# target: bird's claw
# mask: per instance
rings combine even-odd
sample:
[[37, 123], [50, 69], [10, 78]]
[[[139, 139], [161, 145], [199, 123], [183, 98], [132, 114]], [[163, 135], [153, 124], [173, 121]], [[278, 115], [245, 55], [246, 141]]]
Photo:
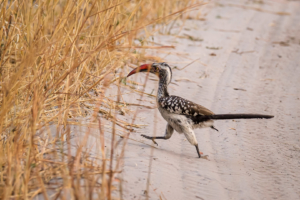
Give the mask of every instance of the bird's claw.
[[158, 147], [158, 145], [154, 139], [152, 139], [153, 143], [157, 145]]
[[209, 155], [203, 155], [205, 156], [201, 156], [201, 158], [208, 160], [210, 159], [208, 159]]
[[149, 139], [149, 136], [142, 134], [141, 135], [141, 136], [147, 139]]
[[144, 135], [142, 134], [141, 136], [147, 139], [151, 139], [155, 145], [156, 143], [157, 147], [158, 145], [155, 141], [153, 137], [148, 137], [150, 136]]

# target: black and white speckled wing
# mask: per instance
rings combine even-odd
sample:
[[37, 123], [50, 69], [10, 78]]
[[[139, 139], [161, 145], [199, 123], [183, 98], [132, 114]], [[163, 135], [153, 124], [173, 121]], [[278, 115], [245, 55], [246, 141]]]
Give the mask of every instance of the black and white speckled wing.
[[171, 113], [189, 116], [193, 118], [197, 116], [204, 115], [213, 115], [214, 113], [208, 109], [202, 106], [190, 101], [177, 96], [170, 96], [166, 97], [163, 97], [158, 100], [158, 104], [164, 109]]

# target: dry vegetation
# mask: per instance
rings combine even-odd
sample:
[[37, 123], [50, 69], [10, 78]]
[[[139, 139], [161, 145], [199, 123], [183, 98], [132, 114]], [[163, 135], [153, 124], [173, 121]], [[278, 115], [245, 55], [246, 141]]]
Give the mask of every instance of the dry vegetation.
[[[151, 43], [147, 42], [157, 26], [161, 26], [181, 16], [184, 12], [192, 9], [200, 5], [188, 0], [182, 1], [164, 0], [141, 1], [135, 0], [129, 1], [115, 0], [98, 1], [90, 0], [80, 1], [61, 0], [13, 1], [5, 0], [1, 3], [0, 36], [1, 40], [0, 55], [0, 167], [0, 199], [30, 199], [38, 195], [45, 199], [109, 199], [122, 198], [121, 190], [114, 192], [118, 187], [118, 182], [114, 183], [114, 174], [119, 172], [121, 155], [113, 165], [115, 142], [113, 138], [110, 158], [104, 153], [103, 126], [100, 119], [104, 117], [112, 122], [111, 134], [115, 135], [115, 126], [121, 127], [129, 132], [133, 124], [118, 119], [117, 111], [128, 109], [125, 102], [119, 103], [121, 99], [105, 97], [105, 91], [111, 83], [121, 88], [120, 74], [128, 72], [128, 66], [136, 66], [141, 61], [153, 59], [144, 55], [144, 50], [148, 48], [154, 48]], [[80, 125], [99, 127], [98, 136], [101, 141], [101, 151], [98, 158], [90, 158], [83, 151], [90, 133], [86, 132], [80, 143], [72, 154], [70, 125]], [[81, 118], [88, 119], [88, 123], [82, 124]]]

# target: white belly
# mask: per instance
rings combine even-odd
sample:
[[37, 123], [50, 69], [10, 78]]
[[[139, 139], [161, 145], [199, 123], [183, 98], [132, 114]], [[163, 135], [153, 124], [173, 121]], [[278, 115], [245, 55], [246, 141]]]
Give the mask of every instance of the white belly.
[[193, 129], [209, 127], [213, 126], [213, 120], [211, 120], [197, 124], [194, 124], [192, 120], [188, 118], [184, 115], [174, 114], [167, 111], [159, 107], [159, 110], [163, 118], [179, 133], [187, 132], [189, 129]]

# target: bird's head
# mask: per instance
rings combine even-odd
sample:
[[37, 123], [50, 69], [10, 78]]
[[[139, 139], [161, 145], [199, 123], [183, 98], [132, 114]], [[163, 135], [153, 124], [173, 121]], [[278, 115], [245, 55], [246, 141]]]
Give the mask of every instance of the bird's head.
[[170, 67], [167, 63], [163, 62], [161, 63], [156, 63], [148, 64], [144, 64], [132, 70], [127, 76], [128, 77], [139, 72], [149, 72], [154, 74], [158, 76], [160, 80], [161, 81], [165, 81], [167, 85], [168, 84], [171, 82], [172, 76], [172, 71]]

